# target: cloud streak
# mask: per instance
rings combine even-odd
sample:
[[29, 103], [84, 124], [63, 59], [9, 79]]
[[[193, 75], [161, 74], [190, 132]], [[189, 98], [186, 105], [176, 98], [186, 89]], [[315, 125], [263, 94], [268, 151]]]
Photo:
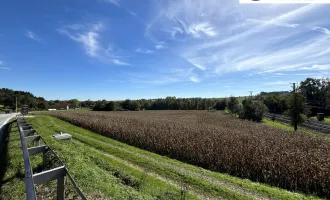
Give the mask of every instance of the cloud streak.
[[4, 62], [2, 61], [0, 61], [0, 70], [10, 70], [10, 68], [5, 66], [4, 67]]
[[98, 59], [100, 61], [111, 64], [120, 65], [130, 65], [129, 63], [121, 60], [120, 56], [116, 55], [114, 51], [110, 47], [104, 48], [100, 42], [101, 34], [105, 27], [103, 23], [99, 22], [98, 23], [82, 25], [80, 24], [67, 25], [58, 30], [60, 33], [67, 36], [72, 40], [82, 45], [84, 49], [86, 54], [90, 57]]
[[139, 48], [135, 50], [136, 53], [149, 54], [153, 53], [154, 51], [147, 49], [143, 49]]
[[215, 74], [219, 76], [236, 72], [250, 71], [252, 74], [288, 71], [324, 71], [328, 69], [327, 63], [330, 63], [330, 40], [329, 36], [330, 32], [327, 28], [313, 25], [315, 19], [313, 16], [319, 13], [325, 12], [325, 8], [319, 5], [291, 6], [278, 6], [274, 9], [268, 5], [263, 5], [257, 9], [265, 14], [262, 18], [254, 13], [258, 10], [252, 10], [256, 7], [237, 5], [231, 1], [227, 1], [226, 6], [219, 6], [216, 1], [204, 1], [200, 0], [194, 1], [186, 0], [184, 1], [169, 1], [169, 5], [161, 7], [159, 14], [147, 29], [148, 33], [157, 39], [157, 35], [162, 36], [167, 33], [170, 39], [166, 41], [168, 48], [175, 52], [193, 66], [206, 76], [209, 74]]
[[119, 2], [121, 1], [119, 0], [102, 0], [104, 1], [111, 4], [118, 6], [120, 6]]
[[42, 43], [42, 40], [33, 32], [29, 30], [29, 32], [28, 30], [25, 34], [25, 36], [35, 41]]

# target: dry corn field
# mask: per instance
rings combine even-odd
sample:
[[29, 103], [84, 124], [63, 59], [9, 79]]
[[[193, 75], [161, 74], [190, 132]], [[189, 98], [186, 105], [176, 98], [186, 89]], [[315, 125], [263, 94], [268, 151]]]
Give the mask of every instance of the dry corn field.
[[330, 198], [330, 146], [329, 141], [323, 138], [285, 131], [248, 121], [242, 121], [222, 112], [190, 111], [157, 111], [135, 112], [88, 112], [67, 111], [63, 112], [48, 112], [48, 114], [69, 122], [76, 125], [126, 143], [183, 161], [209, 169], [264, 183], [294, 191], [299, 191], [324, 197]]

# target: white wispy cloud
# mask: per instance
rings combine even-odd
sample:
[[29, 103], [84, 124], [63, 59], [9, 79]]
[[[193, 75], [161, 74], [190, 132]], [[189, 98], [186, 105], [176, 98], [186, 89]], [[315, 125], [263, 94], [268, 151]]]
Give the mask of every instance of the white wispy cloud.
[[114, 64], [121, 65], [131, 65], [128, 63], [124, 62], [117, 59], [114, 59], [112, 60]]
[[138, 48], [134, 51], [137, 53], [150, 54], [154, 52], [154, 51], [148, 49], [144, 49]]
[[198, 83], [201, 81], [196, 77], [192, 76], [188, 78], [193, 82]]
[[326, 28], [320, 27], [312, 27], [312, 30], [315, 30], [323, 33], [327, 35], [330, 35], [330, 30]]
[[91, 56], [96, 56], [97, 54], [97, 52], [100, 48], [99, 41], [98, 43], [99, 34], [96, 32], [91, 31], [89, 32], [88, 32], [79, 36], [80, 37], [75, 40], [81, 42], [83, 44], [87, 54]]
[[168, 69], [161, 69], [161, 71], [157, 73], [153, 73], [151, 74], [147, 73], [141, 74], [126, 74], [131, 77], [129, 80], [130, 82], [143, 84], [152, 85], [163, 85], [175, 83], [199, 83], [202, 79], [194, 72], [194, 68], [172, 68]]
[[160, 49], [164, 49], [166, 47], [164, 45], [160, 44], [156, 45], [155, 44], [155, 48], [159, 50]]
[[84, 48], [87, 55], [94, 58], [106, 63], [118, 65], [130, 65], [127, 62], [120, 60], [120, 56], [116, 55], [116, 54], [111, 47], [105, 48], [103, 46], [100, 42], [101, 34], [105, 27], [103, 23], [99, 22], [97, 23], [84, 25], [78, 24], [68, 25], [61, 28], [59, 32], [67, 36], [74, 41], [82, 44]]
[[278, 26], [291, 28], [295, 28], [300, 26], [300, 24], [292, 24], [281, 22], [274, 20], [270, 20], [266, 21], [268, 20], [251, 19], [246, 19], [247, 21], [259, 23], [263, 24], [267, 24], [274, 25]]
[[330, 70], [330, 64], [321, 65], [317, 64], [307, 67], [300, 68], [300, 70], [308, 70], [306, 71], [310, 70], [314, 71], [315, 70], [322, 71], [326, 71]]
[[296, 82], [294, 81], [276, 81], [272, 82], [268, 82], [264, 83], [266, 85], [288, 85], [292, 82]]
[[156, 79], [148, 79], [150, 80], [143, 79], [145, 80], [139, 79], [130, 79], [130, 82], [137, 83], [146, 84], [151, 85], [149, 84], [156, 85], [164, 85], [174, 83], [180, 82], [181, 81], [177, 78], [176, 78], [165, 76], [161, 77], [160, 77]]
[[10, 68], [6, 67], [0, 66], [0, 70], [10, 70]]
[[128, 10], [127, 12], [134, 17], [138, 16], [137, 15], [135, 12], [131, 11]]
[[25, 35], [27, 37], [38, 42], [42, 42], [42, 40], [33, 32], [29, 30], [29, 31], [26, 32]]
[[103, 0], [103, 1], [113, 4], [117, 6], [121, 5], [119, 4], [120, 0]]
[[10, 68], [5, 66], [4, 67], [4, 62], [2, 61], [0, 61], [0, 70], [10, 70]]
[[146, 29], [146, 37], [151, 38], [151, 41], [160, 41], [167, 33], [167, 48], [185, 60], [197, 69], [198, 75], [211, 78], [210, 74], [222, 75], [220, 74], [249, 71], [251, 75], [258, 74], [271, 74], [287, 71], [326, 71], [330, 62], [330, 45], [329, 30], [317, 24], [328, 23], [324, 21], [315, 21], [319, 16], [315, 13], [324, 13], [326, 9], [319, 5], [302, 5], [279, 6], [264, 5], [257, 7], [238, 5], [232, 0], [222, 4], [215, 0], [206, 1], [196, 0], [173, 1], [169, 0], [168, 4], [159, 6], [157, 16], [153, 16], [151, 21]]
[[190, 25], [188, 29], [189, 30], [186, 30], [187, 33], [192, 35], [193, 36], [197, 38], [199, 38], [206, 35], [207, 36], [213, 37], [217, 35], [217, 33], [214, 27], [208, 22], [202, 22], [204, 23], [199, 23]]
[[187, 58], [187, 61], [193, 65], [195, 67], [201, 70], [206, 70], [206, 67], [205, 67], [200, 64], [197, 64], [202, 62], [198, 59], [200, 58], [190, 58], [192, 59]]

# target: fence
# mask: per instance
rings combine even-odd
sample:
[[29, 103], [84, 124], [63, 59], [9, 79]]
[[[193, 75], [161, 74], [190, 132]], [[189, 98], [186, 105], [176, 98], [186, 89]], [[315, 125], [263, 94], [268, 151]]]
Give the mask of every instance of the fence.
[[[19, 117], [17, 120], [17, 126], [19, 130], [23, 154], [25, 173], [26, 199], [29, 200], [37, 200], [36, 194], [35, 185], [45, 184], [51, 181], [56, 180], [57, 182], [56, 187], [56, 200], [65, 200], [65, 177], [68, 177], [75, 190], [82, 199], [86, 200], [86, 198], [70, 174], [62, 161], [54, 151], [50, 148], [42, 137], [43, 136], [38, 135], [34, 129], [30, 125], [24, 121], [24, 118]], [[37, 154], [42, 154], [42, 171], [38, 173], [33, 173], [30, 160], [30, 156], [36, 155]], [[47, 164], [49, 161], [56, 162], [60, 166], [54, 167]], [[28, 148], [27, 142], [32, 142], [32, 147]], [[47, 155], [53, 158], [47, 160]], [[40, 144], [42, 141], [43, 145]]]
[[[330, 124], [325, 122], [322, 122], [314, 120], [312, 120], [312, 119], [298, 125], [304, 128], [320, 132], [326, 134], [330, 134]], [[275, 119], [275, 120], [283, 123], [290, 124], [291, 122], [292, 121], [288, 118], [282, 115], [270, 113], [268, 113], [264, 115], [266, 116], [264, 117], [271, 119]]]

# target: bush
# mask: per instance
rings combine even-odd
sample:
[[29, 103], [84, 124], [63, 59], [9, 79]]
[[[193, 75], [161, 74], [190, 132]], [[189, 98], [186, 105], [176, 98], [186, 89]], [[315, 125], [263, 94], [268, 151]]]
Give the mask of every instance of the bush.
[[254, 121], [259, 122], [261, 121], [265, 112], [267, 112], [267, 108], [266, 105], [262, 104], [264, 103], [260, 101], [253, 101], [252, 99], [248, 99], [243, 101], [243, 111], [241, 116], [240, 114], [240, 118], [246, 119]]
[[104, 108], [105, 111], [116, 111], [117, 109], [116, 103], [112, 101], [111, 101], [107, 103]]
[[227, 106], [227, 100], [226, 99], [222, 99], [222, 100], [217, 101], [215, 107], [216, 110], [225, 110], [225, 109]]

